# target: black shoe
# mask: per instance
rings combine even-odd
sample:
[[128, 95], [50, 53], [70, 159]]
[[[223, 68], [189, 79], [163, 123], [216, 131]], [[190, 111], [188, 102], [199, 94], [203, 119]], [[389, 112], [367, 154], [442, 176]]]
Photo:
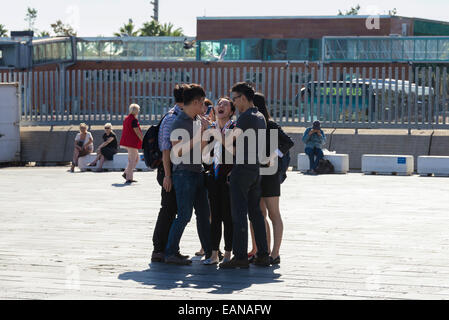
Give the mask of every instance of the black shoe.
[[270, 264], [272, 265], [276, 265], [280, 264], [280, 256], [277, 256], [279, 257], [273, 259], [270, 255]]
[[122, 177], [126, 180], [127, 178], [126, 177], [126, 173], [123, 173]]
[[270, 258], [267, 254], [266, 256], [258, 257], [257, 256], [254, 260], [254, 264], [260, 266], [270, 266]]
[[248, 259], [250, 260], [248, 260], [250, 264], [254, 263], [255, 257], [255, 255], [253, 255]]
[[189, 257], [189, 255], [183, 255], [178, 252], [176, 255], [178, 257], [184, 259], [188, 259]]
[[231, 261], [223, 262], [219, 265], [220, 268], [225, 269], [245, 268], [249, 268], [249, 263], [247, 259], [237, 260], [235, 257], [230, 260]]
[[164, 262], [164, 252], [155, 252], [153, 251], [151, 259], [151, 262]]
[[184, 265], [189, 265], [193, 262], [192, 261], [188, 259], [184, 259], [175, 254], [170, 256], [169, 256], [165, 258], [165, 263], [169, 264]]

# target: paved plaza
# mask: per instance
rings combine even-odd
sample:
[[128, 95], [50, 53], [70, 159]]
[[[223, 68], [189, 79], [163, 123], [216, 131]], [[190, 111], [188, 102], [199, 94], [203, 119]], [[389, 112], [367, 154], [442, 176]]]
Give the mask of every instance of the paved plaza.
[[[0, 299], [445, 299], [449, 297], [449, 178], [409, 176], [367, 176], [360, 174], [309, 176], [292, 171], [282, 186], [281, 209], [285, 227], [280, 266], [265, 268], [252, 266], [247, 270], [220, 270], [215, 266], [204, 266], [196, 259], [191, 266], [176, 266], [150, 262], [152, 235], [160, 205], [160, 189], [154, 172], [138, 172], [134, 175], [138, 183], [126, 187], [120, 172], [91, 173], [69, 173], [67, 167], [0, 168]], [[193, 255], [200, 247], [193, 215], [181, 241], [181, 253]]]

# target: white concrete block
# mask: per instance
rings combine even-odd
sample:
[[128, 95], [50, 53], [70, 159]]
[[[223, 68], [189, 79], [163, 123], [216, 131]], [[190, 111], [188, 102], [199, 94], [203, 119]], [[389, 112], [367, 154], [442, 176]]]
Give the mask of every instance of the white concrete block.
[[409, 175], [413, 174], [414, 168], [414, 160], [413, 156], [409, 155], [386, 155], [364, 154], [362, 157], [362, 172], [366, 174], [394, 174]]
[[[326, 159], [330, 161], [333, 165], [335, 170], [335, 173], [347, 173], [349, 170], [349, 158], [348, 154], [325, 154], [323, 159]], [[298, 153], [298, 161], [297, 170], [303, 172], [305, 172], [310, 169], [309, 157], [304, 153], [300, 153], [299, 155]]]
[[449, 156], [419, 156], [417, 163], [417, 170], [418, 174], [423, 175], [428, 175], [433, 174], [437, 176], [440, 175], [445, 176], [449, 176]]
[[[114, 170], [124, 170], [128, 163], [128, 153], [118, 153], [114, 155], [112, 162], [107, 160], [103, 163], [103, 169]], [[88, 167], [88, 164], [92, 162], [96, 157], [96, 153], [92, 153], [88, 155], [79, 158], [78, 162], [78, 166], [82, 172], [88, 169], [94, 169], [98, 167], [98, 161], [97, 166], [93, 167]], [[139, 154], [139, 161], [135, 169], [144, 170], [149, 170], [145, 164], [143, 154]]]

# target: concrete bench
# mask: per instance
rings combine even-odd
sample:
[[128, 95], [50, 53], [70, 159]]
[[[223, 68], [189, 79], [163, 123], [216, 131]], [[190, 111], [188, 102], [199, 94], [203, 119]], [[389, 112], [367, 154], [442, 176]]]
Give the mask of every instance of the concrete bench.
[[362, 172], [366, 174], [382, 174], [405, 175], [409, 175], [413, 174], [414, 168], [414, 160], [413, 156], [409, 155], [386, 155], [364, 154], [362, 157]]
[[[349, 170], [349, 158], [348, 154], [325, 154], [323, 159], [329, 160], [334, 167], [336, 173], [341, 173], [346, 174]], [[298, 156], [298, 162], [297, 171], [305, 172], [310, 169], [310, 164], [309, 157], [304, 153], [300, 153]]]
[[422, 176], [432, 176], [430, 175], [439, 176], [449, 176], [449, 156], [419, 156], [417, 163], [417, 173]]
[[[113, 156], [113, 161], [104, 160], [103, 169], [113, 171], [121, 171], [125, 169], [127, 165], [128, 161], [128, 153], [118, 153]], [[95, 160], [97, 155], [95, 152], [90, 154], [79, 158], [78, 162], [78, 166], [81, 171], [85, 171], [92, 170], [98, 167], [99, 162], [97, 162], [97, 166], [93, 167], [89, 167], [88, 164]], [[139, 154], [139, 161], [136, 167], [137, 170], [147, 171], [151, 170], [145, 165], [144, 159], [142, 154]]]

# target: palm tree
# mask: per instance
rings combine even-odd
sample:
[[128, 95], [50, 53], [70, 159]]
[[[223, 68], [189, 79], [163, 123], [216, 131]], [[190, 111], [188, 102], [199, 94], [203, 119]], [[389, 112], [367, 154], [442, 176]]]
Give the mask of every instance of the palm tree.
[[157, 21], [153, 20], [150, 22], [145, 22], [140, 30], [140, 36], [157, 36], [159, 35], [161, 30], [161, 26]]
[[38, 37], [50, 37], [50, 33], [48, 31], [42, 30], [44, 31], [40, 31], [38, 34]]
[[170, 36], [177, 37], [184, 36], [182, 28], [178, 28], [174, 30], [172, 30], [174, 27], [175, 26], [171, 23], [164, 23], [164, 24], [160, 26], [160, 31], [159, 36]]
[[7, 34], [8, 30], [6, 29], [4, 25], [0, 24], [0, 37], [7, 37]]
[[118, 33], [114, 33], [114, 35], [118, 37], [127, 36], [135, 37], [138, 36], [138, 31], [135, 31], [135, 26], [132, 19], [129, 19], [128, 23], [123, 25], [123, 27], [121, 27]]

